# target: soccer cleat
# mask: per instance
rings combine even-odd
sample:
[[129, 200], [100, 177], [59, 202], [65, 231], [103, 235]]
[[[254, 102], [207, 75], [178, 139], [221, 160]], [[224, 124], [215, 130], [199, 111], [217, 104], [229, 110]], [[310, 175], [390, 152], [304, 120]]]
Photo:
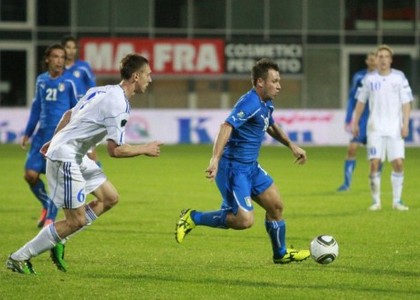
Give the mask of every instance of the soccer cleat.
[[58, 242], [50, 251], [50, 256], [54, 264], [56, 265], [57, 269], [63, 272], [67, 272], [67, 265], [64, 259], [65, 248], [65, 244]]
[[36, 273], [33, 268], [32, 265], [29, 260], [20, 261], [12, 259], [10, 254], [6, 262], [6, 267], [14, 272], [17, 272], [23, 274], [36, 274]]
[[191, 212], [194, 210], [189, 209], [185, 209], [181, 211], [180, 218], [176, 224], [175, 233], [175, 238], [178, 243], [182, 243], [184, 238], [192, 229], [196, 227], [195, 223], [194, 222], [191, 217]]
[[403, 204], [402, 201], [398, 202], [393, 204], [393, 208], [394, 210], [403, 211], [408, 211], [409, 209], [409, 207]]
[[348, 186], [344, 184], [340, 186], [337, 190], [339, 192], [348, 191], [349, 190], [349, 186]]
[[279, 258], [273, 257], [273, 262], [276, 264], [287, 264], [293, 262], [300, 262], [305, 260], [310, 257], [310, 251], [308, 250], [287, 249], [286, 253], [283, 257]]
[[37, 225], [38, 228], [42, 228], [44, 225], [46, 219], [47, 213], [48, 212], [47, 209], [43, 208], [40, 215]]
[[379, 203], [375, 203], [371, 205], [368, 209], [368, 210], [373, 211], [377, 211], [381, 210], [381, 204]]

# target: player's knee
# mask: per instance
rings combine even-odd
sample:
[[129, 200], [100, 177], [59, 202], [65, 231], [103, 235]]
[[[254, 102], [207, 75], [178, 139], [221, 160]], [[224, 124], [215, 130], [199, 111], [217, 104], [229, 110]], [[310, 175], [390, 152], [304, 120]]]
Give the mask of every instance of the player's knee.
[[270, 220], [281, 220], [282, 218], [284, 207], [284, 206], [283, 202], [279, 200], [274, 203], [266, 209], [266, 213], [268, 216]]
[[113, 207], [118, 204], [119, 200], [119, 194], [115, 192], [116, 193], [112, 193], [108, 195], [107, 194], [104, 200], [104, 204], [107, 210]]
[[34, 172], [25, 172], [24, 174], [24, 178], [27, 183], [32, 186], [34, 186], [37, 182], [39, 178], [39, 174], [38, 174]]
[[393, 169], [396, 172], [403, 172], [403, 160], [399, 159], [392, 161]]
[[253, 214], [247, 213], [249, 214], [246, 214], [242, 215], [240, 219], [238, 220], [239, 222], [237, 223], [238, 229], [247, 229], [253, 226], [254, 222], [254, 218]]

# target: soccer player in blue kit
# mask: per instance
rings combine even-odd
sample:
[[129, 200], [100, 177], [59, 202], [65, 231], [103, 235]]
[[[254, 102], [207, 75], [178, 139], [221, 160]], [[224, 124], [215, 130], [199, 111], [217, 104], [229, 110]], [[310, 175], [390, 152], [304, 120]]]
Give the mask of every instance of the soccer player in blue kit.
[[[25, 150], [31, 136], [32, 140], [25, 165], [25, 172], [24, 177], [36, 197], [42, 204], [42, 209], [40, 218], [38, 222], [38, 227], [42, 227], [55, 220], [57, 209], [47, 194], [44, 183], [40, 178], [40, 174], [45, 174], [46, 168], [46, 161], [39, 151], [44, 143], [48, 141], [52, 138], [54, 131], [64, 112], [73, 107], [77, 102], [77, 97], [75, 85], [68, 73], [64, 73], [65, 52], [64, 48], [58, 44], [54, 44], [47, 48], [44, 54], [43, 61], [43, 66], [47, 71], [38, 76], [36, 82], [36, 90], [29, 117], [24, 134], [21, 141], [21, 147]], [[35, 133], [34, 132], [38, 124], [38, 129]]]
[[[360, 119], [359, 123], [360, 135], [351, 139], [347, 151], [347, 155], [344, 164], [344, 183], [336, 190], [341, 192], [349, 190], [356, 165], [356, 157], [357, 149], [360, 144], [366, 145], [367, 141], [367, 134], [366, 132], [367, 122], [369, 115], [369, 108], [366, 106]], [[376, 52], [371, 52], [366, 55], [365, 62], [367, 68], [356, 72], [353, 76], [348, 98], [348, 102], [345, 121], [345, 127], [346, 131], [351, 132], [352, 128], [352, 121], [353, 115], [357, 101], [355, 97], [357, 90], [361, 85], [362, 80], [366, 74], [375, 70], [376, 68]]]
[[281, 89], [279, 67], [274, 61], [267, 59], [260, 59], [252, 69], [252, 80], [253, 88], [240, 98], [227, 118], [221, 126], [213, 147], [213, 154], [206, 172], [208, 179], [215, 180], [223, 199], [221, 209], [214, 211], [205, 212], [189, 209], [183, 210], [179, 220], [176, 225], [175, 236], [177, 242], [182, 243], [186, 235], [197, 226], [207, 226], [215, 228], [230, 228], [238, 230], [250, 228], [254, 222], [254, 214], [253, 201], [266, 210], [265, 227], [271, 241], [273, 253], [273, 262], [281, 264], [306, 260], [310, 255], [309, 250], [294, 250], [286, 247], [286, 226], [283, 217], [283, 203], [278, 190], [269, 174], [261, 167], [257, 161], [262, 142], [266, 132], [276, 140], [288, 147], [296, 158], [296, 163], [303, 164], [307, 161], [306, 152], [291, 141], [279, 126], [274, 122], [272, 115], [274, 108], [271, 100], [277, 96]]
[[[72, 36], [64, 36], [61, 41], [61, 44], [64, 48], [66, 52], [66, 56], [65, 67], [67, 72], [71, 73], [73, 77], [73, 81], [75, 82], [77, 91], [78, 99], [84, 96], [89, 89], [96, 86], [96, 78], [89, 64], [85, 61], [78, 59], [78, 42], [76, 38]], [[101, 165], [96, 151], [94, 147], [88, 152], [88, 157], [95, 161], [100, 167]]]
[[96, 78], [89, 64], [86, 62], [77, 58], [78, 47], [76, 38], [70, 36], [66, 36], [61, 40], [61, 44], [64, 48], [66, 52], [66, 58], [65, 67], [67, 71], [71, 73], [74, 77], [74, 81], [76, 85], [78, 97], [79, 99], [91, 88], [96, 86]]

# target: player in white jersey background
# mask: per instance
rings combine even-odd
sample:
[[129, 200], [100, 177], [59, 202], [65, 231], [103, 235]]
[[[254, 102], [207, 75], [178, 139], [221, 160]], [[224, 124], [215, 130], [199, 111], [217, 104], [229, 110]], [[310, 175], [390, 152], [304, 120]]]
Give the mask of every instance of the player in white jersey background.
[[359, 100], [356, 106], [353, 131], [354, 136], [358, 136], [359, 132], [359, 127], [358, 122], [368, 100], [370, 112], [367, 125], [368, 155], [370, 162], [370, 184], [373, 203], [368, 209], [375, 211], [382, 209], [380, 193], [381, 179], [379, 169], [380, 162], [386, 159], [391, 162], [392, 168], [391, 179], [393, 194], [393, 200], [392, 205], [393, 209], [403, 211], [408, 210], [408, 206], [404, 205], [401, 199], [404, 177], [405, 144], [404, 139], [409, 135], [409, 118], [413, 97], [411, 89], [407, 79], [402, 71], [391, 68], [393, 51], [388, 45], [381, 45], [376, 49], [377, 63], [377, 71], [367, 74], [363, 80], [362, 85], [358, 90], [356, 97]]
[[[13, 271], [25, 274], [35, 274], [30, 259], [52, 248], [58, 243], [72, 234], [80, 231], [118, 203], [119, 197], [118, 192], [99, 167], [86, 156], [89, 149], [105, 137], [107, 141], [107, 149], [110, 156], [116, 158], [143, 155], [155, 157], [159, 156], [161, 142], [157, 141], [142, 145], [130, 145], [125, 143], [125, 130], [130, 110], [129, 99], [136, 94], [144, 93], [151, 82], [151, 70], [147, 59], [139, 55], [131, 54], [122, 59], [120, 71], [122, 80], [120, 84], [93, 88], [79, 101], [75, 107], [64, 114], [50, 143], [46, 143], [41, 150], [47, 157], [47, 176], [50, 193], [50, 197], [58, 208], [63, 208], [65, 218], [50, 224], [42, 229], [35, 237], [8, 257], [6, 264], [7, 268]], [[88, 204], [85, 203], [87, 193], [92, 193], [96, 198]], [[61, 262], [53, 261], [60, 270], [65, 271], [65, 267], [56, 264]]]

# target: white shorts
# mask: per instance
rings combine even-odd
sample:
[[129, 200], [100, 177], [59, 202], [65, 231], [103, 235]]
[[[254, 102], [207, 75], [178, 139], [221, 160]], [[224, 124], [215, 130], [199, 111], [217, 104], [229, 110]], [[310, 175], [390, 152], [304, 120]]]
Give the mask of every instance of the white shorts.
[[46, 174], [47, 178], [50, 195], [50, 198], [58, 208], [74, 209], [84, 205], [87, 195], [95, 190], [106, 181], [106, 177], [101, 168], [92, 160], [85, 156], [80, 164], [73, 162], [66, 162], [47, 160]]
[[368, 159], [379, 159], [384, 162], [386, 158], [390, 162], [396, 159], [400, 158], [405, 159], [405, 144], [404, 140], [400, 137], [396, 138], [397, 137], [383, 136], [369, 135], [367, 139], [367, 143]]

